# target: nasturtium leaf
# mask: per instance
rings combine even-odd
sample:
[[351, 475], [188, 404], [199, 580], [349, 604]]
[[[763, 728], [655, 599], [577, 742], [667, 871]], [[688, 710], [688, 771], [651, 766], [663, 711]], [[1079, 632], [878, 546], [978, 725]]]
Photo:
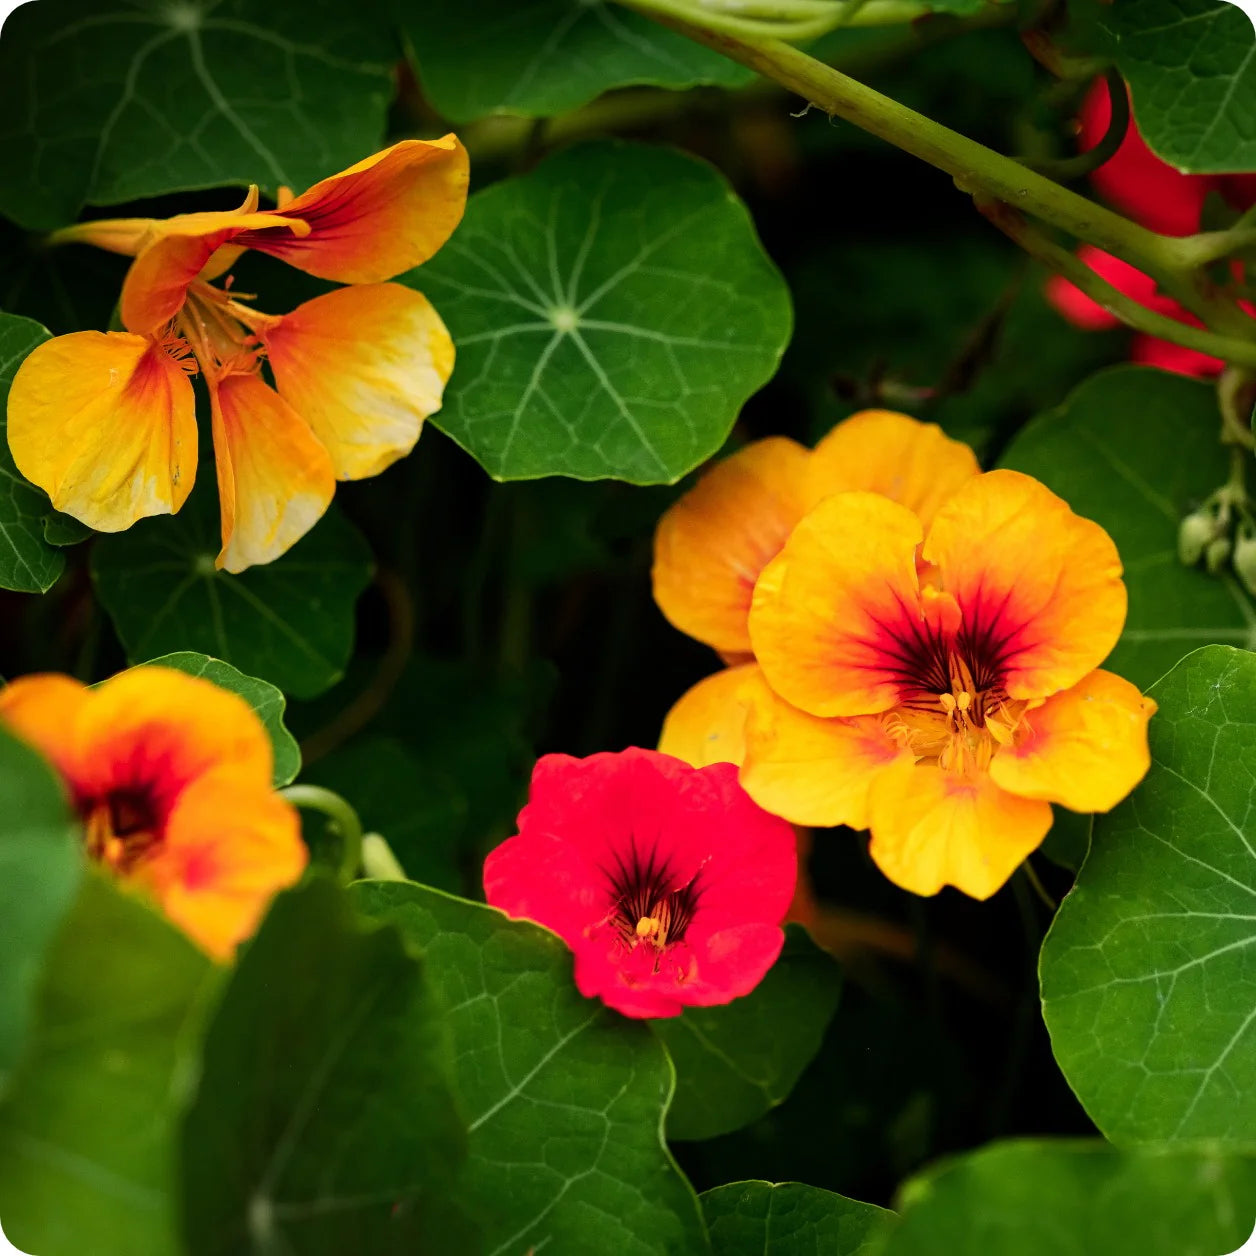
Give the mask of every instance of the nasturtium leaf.
[[670, 1141], [711, 1138], [748, 1124], [783, 1101], [815, 1054], [837, 1006], [842, 982], [841, 971], [831, 957], [817, 947], [803, 928], [791, 924], [781, 956], [755, 991], [724, 1006], [686, 1008], [681, 1016], [652, 1022], [676, 1067], [677, 1087], [667, 1118], [667, 1134]]
[[705, 1251], [704, 1230], [696, 1198], [661, 1140], [662, 1117], [672, 1090], [672, 1067], [646, 1024], [629, 1020], [578, 994], [572, 981], [570, 952], [558, 938], [530, 923], [510, 921], [497, 911], [412, 884], [364, 882], [357, 886], [360, 905], [371, 914], [394, 922], [423, 950], [431, 979], [443, 992], [454, 1043], [456, 1080], [469, 1121], [470, 1155], [463, 1196], [484, 1229], [486, 1250], [512, 1256], [532, 1250], [566, 1256], [613, 1252], [620, 1256], [664, 1256]]
[[430, 1256], [479, 1250], [451, 1198], [467, 1140], [450, 1085], [450, 1042], [425, 968], [397, 930], [356, 921], [346, 895], [329, 881], [314, 878], [277, 898], [256, 937], [243, 953], [206, 1032], [201, 1077], [181, 1133], [182, 1220], [189, 1256], [239, 1256], [299, 1252], [304, 1256], [387, 1256], [402, 1252]]
[[849, 1256], [872, 1256], [875, 1240], [893, 1219], [893, 1214], [881, 1208], [797, 1182], [775, 1183], [748, 1181], [728, 1184], [702, 1193], [700, 1199], [709, 1230], [713, 1256]]
[[285, 696], [272, 684], [247, 675], [219, 659], [189, 651], [182, 651], [147, 660], [145, 665], [168, 667], [205, 679], [243, 698], [260, 718], [271, 740], [274, 757], [273, 782], [276, 787], [287, 785], [295, 778], [301, 767], [300, 751], [295, 740], [284, 724]]
[[303, 782], [323, 786], [341, 795], [356, 810], [364, 830], [381, 833], [411, 880], [455, 892], [463, 889], [458, 866], [458, 844], [467, 819], [468, 803], [456, 782], [439, 767], [412, 753], [400, 739], [370, 734], [354, 740], [317, 761], [303, 774]]
[[0, 313], [0, 588], [24, 592], [44, 592], [53, 585], [64, 569], [65, 558], [45, 540], [43, 519], [49, 510], [48, 496], [21, 476], [13, 462], [7, 439], [7, 406], [10, 387], [19, 365], [33, 349], [48, 338], [47, 329], [28, 319]]
[[1093, 816], [1074, 812], [1062, 807], [1055, 807], [1052, 826], [1039, 852], [1057, 864], [1075, 872], [1081, 865], [1086, 855], [1090, 841]]
[[435, 258], [404, 278], [432, 298], [455, 339], [459, 362], [435, 421], [498, 480], [564, 475], [578, 479], [615, 478], [642, 484], [673, 482], [720, 448], [745, 400], [772, 376], [792, 329], [789, 292], [758, 241], [751, 218], [719, 173], [701, 161], [672, 150], [615, 142], [582, 144], [549, 158], [525, 176], [500, 182], [472, 196], [460, 230]]
[[52, 229], [74, 220], [83, 204], [107, 205], [178, 190], [254, 182], [273, 194], [283, 184], [298, 190], [381, 148], [392, 85], [393, 37], [372, 4], [346, 6], [339, 0], [306, 0], [300, 5], [270, 4], [257, 0], [44, 0], [20, 6], [7, 20], [0, 46], [0, 211], [29, 229]]
[[93, 871], [82, 880], [79, 894], [45, 960], [34, 1028], [5, 1104], [0, 1109], [0, 1213], [6, 1234], [21, 1251], [51, 1256], [182, 1256], [175, 1232], [175, 1124], [194, 1071], [201, 1016], [221, 973], [191, 942], [152, 910]]
[[998, 1143], [941, 1163], [906, 1183], [899, 1193], [900, 1220], [889, 1228], [882, 1246], [873, 1247], [880, 1256], [1100, 1256], [1214, 1256], [1237, 1249], [1250, 1234], [1256, 1211], [1256, 1161], [1206, 1152], [1118, 1150], [1099, 1142], [1018, 1140]]
[[80, 835], [63, 788], [51, 769], [34, 750], [0, 730], [0, 904], [0, 918], [4, 923], [4, 954], [0, 969], [0, 1095], [4, 1090], [20, 1053], [28, 1029], [43, 956], [60, 921], [76, 893], [83, 864]]
[[1214, 645], [1189, 655], [1149, 691], [1160, 707], [1149, 728], [1153, 764], [1142, 786], [1111, 814], [1096, 817], [1090, 852], [1050, 931], [1040, 960], [1044, 1012], [1057, 1062], [1098, 1127], [1114, 1142], [1199, 1141], [1256, 1152], [1256, 826], [1253, 822], [1256, 773], [1256, 654]]
[[1100, 50], [1111, 56], [1129, 84], [1137, 127], [1151, 148], [1169, 164], [1192, 173], [1248, 171], [1256, 167], [1256, 35], [1250, 15], [1230, 0], [1122, 0], [1115, 4], [1093, 3], [1089, 13]]
[[342, 674], [353, 648], [355, 601], [371, 577], [371, 555], [362, 537], [333, 505], [308, 536], [274, 562], [234, 575], [213, 568], [219, 544], [216, 498], [201, 485], [178, 515], [142, 520], [126, 532], [99, 538], [92, 550], [91, 571], [99, 596], [131, 660], [141, 662], [160, 654], [192, 650], [225, 660], [247, 675], [261, 677], [294, 696], [312, 696], [327, 688]]
[[71, 516], [52, 510], [45, 513], [42, 530], [44, 539], [48, 545], [60, 548], [72, 546], [81, 543], [93, 535], [93, 530]]
[[635, 84], [682, 88], [701, 84], [740, 85], [752, 80], [753, 74], [735, 62], [610, 0], [480, 0], [472, 22], [458, 0], [401, 0], [403, 22], [418, 61], [423, 85], [435, 107], [457, 123], [494, 113], [547, 117], [576, 108], [611, 88]]
[[1065, 499], [1076, 512], [1101, 524], [1116, 542], [1125, 570], [1130, 607], [1123, 635], [1105, 666], [1144, 687], [1161, 676], [1189, 649], [1209, 643], [1256, 645], [1256, 611], [1232, 577], [1214, 577], [1182, 565], [1176, 553], [1179, 521], [1228, 478], [1228, 454], [1215, 440], [1205, 439], [1219, 424], [1214, 388], [1205, 383], [1148, 368], [1121, 366], [1099, 373], [1080, 386], [1063, 405], [1034, 419], [1010, 445], [1001, 462], [1036, 477]]

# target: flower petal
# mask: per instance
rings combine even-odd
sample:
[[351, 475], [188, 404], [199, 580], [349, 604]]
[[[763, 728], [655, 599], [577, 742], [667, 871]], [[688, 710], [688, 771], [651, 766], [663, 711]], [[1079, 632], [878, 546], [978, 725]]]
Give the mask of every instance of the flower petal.
[[19, 738], [28, 743], [47, 759], [66, 780], [73, 782], [77, 774], [77, 757], [72, 732], [85, 705], [92, 700], [93, 694], [86, 686], [68, 676], [50, 673], [20, 677], [0, 689], [0, 722]]
[[754, 584], [765, 566], [779, 551], [808, 506], [807, 468], [811, 455], [805, 448], [790, 439], [777, 437], [754, 442], [705, 472], [694, 486], [664, 513], [656, 530], [652, 576], [655, 601], [671, 623], [685, 633], [723, 652], [747, 652], [750, 648], [747, 620]]
[[745, 727], [746, 748], [739, 779], [752, 798], [768, 811], [800, 825], [867, 827], [870, 788], [877, 774], [905, 753], [885, 728], [879, 715], [844, 719], [815, 717], [790, 706], [761, 681], [743, 690], [743, 700], [749, 708]]
[[141, 517], [178, 512], [192, 488], [198, 462], [193, 390], [184, 369], [156, 341], [136, 335], [87, 331], [57, 337], [38, 346], [22, 363], [11, 387], [8, 409], [8, 438], [13, 458], [21, 473], [49, 494], [54, 506], [98, 531], [122, 531]]
[[284, 231], [254, 229], [243, 234], [237, 242], [277, 257], [313, 275], [343, 283], [381, 283], [423, 262], [438, 250], [459, 223], [465, 207], [469, 175], [468, 155], [456, 136], [449, 134], [438, 140], [404, 140], [319, 183], [283, 206], [283, 216], [308, 223], [309, 233], [301, 238]]
[[338, 479], [357, 479], [375, 475], [414, 448], [425, 418], [440, 408], [443, 389], [453, 368], [454, 346], [442, 321], [424, 296], [400, 284], [380, 284], [343, 288], [308, 301], [261, 332], [279, 393], [305, 419], [330, 455]]
[[216, 565], [233, 573], [277, 558], [306, 534], [323, 515], [334, 494], [335, 479], [330, 456], [299, 414], [255, 374], [229, 375], [210, 387], [214, 441], [221, 513], [223, 546]]
[[996, 892], [1044, 838], [1053, 820], [1049, 803], [1027, 799], [1005, 792], [986, 774], [964, 776], [904, 759], [879, 775], [872, 785], [870, 855], [890, 881], [916, 894], [932, 895], [948, 884], [975, 898], [984, 900]]
[[1127, 796], [1145, 774], [1150, 764], [1146, 725], [1157, 708], [1153, 699], [1145, 698], [1133, 684], [1112, 673], [1097, 669], [1072, 688], [1057, 694], [1022, 717], [1012, 745], [1000, 748], [990, 765], [993, 780], [1004, 789], [1017, 795], [1060, 803], [1079, 812], [1106, 812]]
[[828, 497], [798, 523], [779, 556], [764, 570], [755, 588], [749, 622], [754, 650], [769, 684], [783, 699], [811, 714], [825, 716], [872, 714], [889, 709], [899, 701], [902, 644], [920, 637], [924, 622], [914, 554], [922, 534], [920, 522], [910, 510], [877, 494], [851, 492]]
[[956, 599], [963, 617], [963, 632], [996, 667], [1011, 698], [1042, 698], [1076, 683], [1101, 663], [1118, 640], [1125, 620], [1127, 601], [1116, 544], [1098, 524], [1075, 515], [1065, 502], [1029, 475], [1000, 469], [975, 478], [939, 511], [922, 551], [924, 560], [937, 566], [943, 588]]
[[168, 817], [163, 841], [153, 856], [137, 865], [131, 881], [150, 891], [168, 917], [217, 960], [229, 961], [236, 945], [254, 932], [274, 893], [299, 879], [308, 860], [295, 809], [266, 785], [260, 786], [228, 768], [203, 775], [180, 793]]
[[695, 684], [673, 706], [665, 718], [658, 747], [661, 752], [675, 757], [695, 767], [704, 767], [714, 763], [741, 763], [745, 749], [746, 704], [742, 692], [747, 682], [759, 675], [759, 668], [752, 662], [719, 671]]
[[971, 447], [947, 437], [940, 428], [892, 411], [873, 410], [857, 413], [836, 426], [815, 448], [808, 471], [813, 503], [833, 493], [858, 490], [879, 493], [915, 512], [926, 530], [938, 508], [966, 482], [981, 471]]

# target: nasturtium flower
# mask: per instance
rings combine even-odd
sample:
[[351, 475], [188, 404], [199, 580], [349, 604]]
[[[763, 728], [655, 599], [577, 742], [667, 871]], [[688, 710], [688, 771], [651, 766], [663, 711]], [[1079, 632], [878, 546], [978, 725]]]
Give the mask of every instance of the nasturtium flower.
[[715, 762], [740, 762], [745, 708], [740, 696], [743, 685], [756, 679], [748, 621], [753, 589], [762, 571], [780, 551], [795, 526], [814, 505], [833, 493], [856, 490], [880, 493], [912, 510], [926, 525], [949, 496], [980, 471], [971, 448], [948, 437], [936, 426], [890, 411], [864, 411], [839, 423], [812, 451], [780, 436], [756, 441], [705, 472], [694, 487], [664, 513], [656, 530], [652, 578], [655, 600], [672, 625], [719, 651], [733, 667], [702, 680], [679, 699], [666, 719], [659, 748], [699, 766]]
[[719, 1005], [750, 992], [774, 963], [783, 945], [782, 925], [794, 894], [797, 863], [795, 833], [789, 824], [756, 806], [737, 782], [735, 767], [725, 764], [699, 769], [654, 751], [634, 748], [577, 759], [562, 755], [546, 755], [535, 766], [528, 803], [519, 816], [519, 832], [490, 853], [483, 868], [487, 901], [512, 917], [531, 919], [558, 934], [573, 949], [577, 988], [631, 1017], [677, 1016], [686, 1005]]
[[227, 960], [238, 943], [252, 934], [274, 893], [299, 878], [307, 861], [296, 811], [272, 789], [272, 749], [268, 735], [255, 713], [242, 699], [202, 679], [161, 667], [138, 667], [122, 673], [91, 689], [65, 675], [45, 674], [19, 678], [0, 692], [0, 722], [43, 754], [60, 774], [82, 822], [86, 855], [153, 902], [209, 954]]
[[1080, 812], [1106, 812], [1129, 793], [1150, 765], [1145, 726], [1156, 706], [1129, 682], [1098, 668], [1120, 636], [1127, 608], [1119, 554], [1108, 535], [1031, 477], [1003, 469], [972, 478], [937, 512], [927, 531], [913, 512], [879, 494], [845, 493], [825, 499], [803, 519], [755, 585], [749, 632], [762, 675], [738, 693], [748, 710], [741, 781], [758, 803], [796, 823], [871, 829], [871, 856], [892, 881], [918, 894], [932, 894], [948, 883], [977, 898], [989, 897], [1042, 841], [1052, 823], [1052, 802]]
[[[331, 501], [336, 480], [371, 477], [414, 448], [425, 419], [437, 410], [454, 361], [453, 343], [435, 310], [421, 293], [387, 280], [429, 258], [455, 229], [466, 203], [467, 153], [453, 135], [434, 141], [404, 140], [294, 197], [284, 193], [276, 210], [259, 210], [255, 187], [236, 211], [183, 214], [166, 220], [128, 219], [83, 223], [54, 234], [52, 241], [85, 243], [134, 257], [124, 282], [120, 308], [125, 332], [79, 332], [54, 338], [32, 351], [14, 378], [8, 409], [8, 440], [18, 470], [48, 493], [55, 507], [100, 531], [120, 531], [142, 517], [179, 511], [191, 490], [197, 469], [195, 406], [190, 376], [200, 370], [208, 389], [223, 530], [218, 565], [233, 573], [280, 556], [318, 521]], [[222, 278], [245, 249], [266, 253], [318, 277], [350, 285], [315, 298], [286, 315], [265, 314]], [[262, 373], [268, 363], [274, 388]]]

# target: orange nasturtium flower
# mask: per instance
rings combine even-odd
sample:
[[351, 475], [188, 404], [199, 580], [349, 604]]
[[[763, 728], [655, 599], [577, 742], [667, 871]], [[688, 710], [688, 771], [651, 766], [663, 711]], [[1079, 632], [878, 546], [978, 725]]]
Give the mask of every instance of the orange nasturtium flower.
[[47, 674], [19, 678], [0, 692], [0, 722], [41, 752], [60, 774], [83, 823], [86, 854], [148, 898], [216, 960], [229, 960], [236, 944], [252, 934], [274, 893], [298, 879], [307, 861], [295, 809], [272, 790], [272, 748], [267, 732], [246, 702], [207, 681], [161, 667], [137, 667], [90, 689], [65, 675]]
[[[426, 417], [437, 410], [455, 358], [452, 342], [439, 316], [421, 293], [387, 281], [426, 260], [444, 243], [460, 220], [466, 200], [469, 162], [461, 143], [452, 135], [434, 141], [404, 140], [293, 197], [284, 192], [276, 211], [259, 210], [256, 187], [236, 211], [191, 213], [164, 220], [124, 219], [85, 223], [54, 234], [53, 242], [81, 242], [133, 257], [120, 297], [124, 332], [79, 332], [54, 338], [32, 351], [15, 376], [9, 400], [8, 436], [15, 463], [24, 475], [47, 492], [56, 508], [101, 531], [122, 531], [141, 517], [178, 512], [192, 488], [197, 466], [197, 439], [191, 375], [199, 368], [208, 387], [222, 523], [221, 567], [233, 572], [273, 560], [303, 536], [326, 511], [337, 480], [374, 476], [413, 448]], [[267, 253], [317, 277], [349, 285], [311, 300], [284, 316], [263, 313], [221, 278], [246, 248]], [[275, 388], [262, 377], [263, 361], [268, 361]]]

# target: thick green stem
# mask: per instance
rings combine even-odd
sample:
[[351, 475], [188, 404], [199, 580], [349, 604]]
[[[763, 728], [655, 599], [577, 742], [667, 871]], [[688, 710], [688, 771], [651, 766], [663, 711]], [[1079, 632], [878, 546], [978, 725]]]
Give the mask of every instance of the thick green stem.
[[356, 878], [362, 863], [362, 827], [356, 811], [339, 795], [322, 787], [311, 785], [293, 785], [279, 791], [281, 797], [300, 809], [317, 811], [327, 817], [330, 826], [342, 843], [339, 871], [340, 880], [346, 883]]

